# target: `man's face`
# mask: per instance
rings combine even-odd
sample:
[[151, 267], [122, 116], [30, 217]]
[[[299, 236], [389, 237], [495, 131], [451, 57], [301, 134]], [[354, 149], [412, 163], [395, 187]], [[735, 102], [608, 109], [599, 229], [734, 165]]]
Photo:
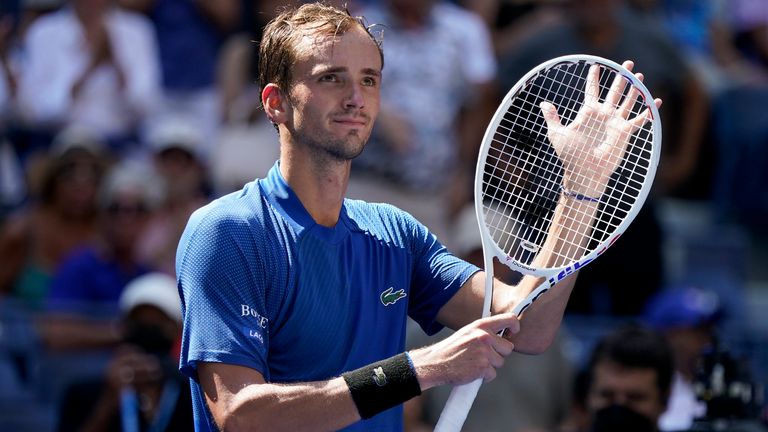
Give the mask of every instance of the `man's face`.
[[297, 144], [307, 146], [309, 150], [335, 160], [350, 160], [360, 154], [369, 137], [380, 106], [381, 58], [377, 47], [363, 29], [355, 28], [338, 37], [325, 37], [307, 36], [300, 43], [298, 58], [293, 71], [293, 83], [289, 91], [288, 119], [284, 124]]
[[657, 374], [655, 370], [642, 368], [626, 368], [609, 361], [602, 361], [594, 367], [592, 381], [587, 399], [588, 410], [592, 414], [611, 405], [621, 405], [647, 417], [655, 423], [666, 408], [666, 401], [657, 386]]

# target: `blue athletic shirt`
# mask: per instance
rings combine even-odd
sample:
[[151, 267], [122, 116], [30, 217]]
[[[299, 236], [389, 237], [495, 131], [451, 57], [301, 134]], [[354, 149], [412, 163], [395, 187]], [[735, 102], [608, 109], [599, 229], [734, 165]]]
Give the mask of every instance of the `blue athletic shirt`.
[[[258, 370], [268, 382], [285, 383], [325, 380], [404, 351], [407, 314], [431, 335], [443, 328], [435, 319], [438, 311], [478, 268], [459, 259], [447, 251], [430, 232], [407, 213], [389, 205], [344, 199], [338, 223], [332, 229], [316, 224], [282, 176], [276, 163], [265, 178], [247, 184], [242, 190], [220, 198], [193, 213], [180, 242], [177, 257], [177, 270], [184, 320], [180, 370], [190, 378], [196, 427], [198, 431], [217, 430], [196, 376], [196, 363], [200, 361], [240, 365]], [[402, 409], [401, 405], [343, 429], [351, 431], [402, 431]]]

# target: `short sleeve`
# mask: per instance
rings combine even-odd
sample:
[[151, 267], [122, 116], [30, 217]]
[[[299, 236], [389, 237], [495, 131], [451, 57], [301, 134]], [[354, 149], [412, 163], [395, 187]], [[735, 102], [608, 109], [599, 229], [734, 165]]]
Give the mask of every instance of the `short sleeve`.
[[177, 274], [182, 306], [184, 324], [180, 363], [180, 371], [191, 378], [196, 379], [196, 362], [219, 362], [239, 365], [255, 369], [268, 379], [267, 355], [269, 343], [269, 322], [265, 309], [265, 269], [256, 247], [262, 243], [260, 237], [263, 232], [246, 219], [229, 217], [223, 212], [204, 208], [193, 214], [180, 242], [177, 257]]
[[448, 251], [427, 228], [411, 217], [405, 221], [412, 233], [411, 244], [413, 259], [413, 270], [411, 286], [411, 300], [409, 304], [409, 316], [417, 322], [428, 335], [434, 335], [442, 329], [443, 325], [436, 321], [437, 314], [440, 310], [479, 268], [457, 257]]

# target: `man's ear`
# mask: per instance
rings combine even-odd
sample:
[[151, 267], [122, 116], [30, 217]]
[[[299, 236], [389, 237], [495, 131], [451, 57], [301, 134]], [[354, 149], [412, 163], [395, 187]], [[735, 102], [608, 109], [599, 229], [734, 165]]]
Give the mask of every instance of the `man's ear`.
[[287, 113], [287, 100], [280, 87], [273, 83], [268, 83], [263, 89], [261, 95], [262, 104], [267, 116], [271, 122], [277, 125], [285, 122]]

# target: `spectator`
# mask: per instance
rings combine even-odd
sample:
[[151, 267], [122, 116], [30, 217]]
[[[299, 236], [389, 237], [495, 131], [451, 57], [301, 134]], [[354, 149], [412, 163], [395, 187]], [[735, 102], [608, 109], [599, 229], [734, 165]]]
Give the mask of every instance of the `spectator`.
[[159, 70], [155, 36], [150, 22], [140, 15], [125, 11], [111, 4], [111, 0], [73, 0], [59, 11], [38, 18], [29, 28], [25, 42], [25, 54], [27, 59], [20, 84], [20, 102], [25, 115], [40, 128], [50, 127], [54, 130], [67, 125], [86, 127], [103, 136], [117, 153], [128, 150], [143, 122], [154, 109], [159, 90]]
[[180, 336], [181, 322], [181, 306], [174, 278], [161, 273], [151, 273], [136, 279], [130, 283], [120, 297], [121, 326], [124, 330], [122, 340], [102, 377], [73, 383], [64, 394], [59, 411], [58, 431], [158, 431], [192, 431], [192, 407], [187, 383], [175, 368], [179, 356], [173, 350]]
[[748, 59], [761, 67], [764, 72], [768, 73], [768, 12], [763, 1], [759, 0], [736, 0], [731, 2], [732, 17], [731, 21], [736, 45]]
[[461, 208], [471, 194], [471, 179], [481, 138], [495, 106], [494, 80], [496, 76], [496, 63], [488, 29], [478, 16], [450, 3], [436, 0], [387, 0], [362, 9], [362, 13], [370, 23], [383, 24], [386, 34], [384, 41], [387, 62], [384, 68], [380, 115], [366, 150], [353, 165], [361, 175], [353, 175], [349, 189], [350, 197], [391, 203], [411, 213], [424, 223], [451, 248], [450, 239], [446, 236], [450, 217]]
[[[245, 8], [244, 13], [246, 24], [244, 29], [230, 37], [222, 49], [217, 72], [217, 87], [222, 99], [223, 123], [219, 131], [211, 159], [210, 168], [216, 193], [222, 195], [239, 189], [246, 183], [256, 178], [265, 176], [279, 156], [279, 147], [273, 144], [275, 130], [260, 110], [261, 102], [258, 80], [258, 46], [256, 42], [261, 40], [263, 29], [267, 22], [276, 15], [284, 0], [264, 0], [257, 2], [250, 2]], [[254, 146], [258, 146], [259, 158], [255, 159], [251, 157]]]
[[153, 153], [154, 168], [165, 188], [164, 200], [153, 213], [142, 235], [137, 248], [141, 261], [148, 264], [153, 268], [175, 276], [175, 261], [176, 249], [183, 230], [192, 212], [203, 205], [208, 201], [208, 185], [206, 168], [199, 155], [203, 140], [200, 130], [189, 119], [175, 118], [159, 122], [149, 136], [149, 146]]
[[706, 406], [695, 394], [694, 385], [703, 354], [713, 348], [715, 336], [715, 326], [721, 314], [720, 302], [715, 294], [693, 287], [682, 287], [661, 292], [650, 301], [644, 314], [646, 322], [665, 336], [672, 350], [675, 363], [675, 373], [668, 407], [661, 417], [659, 424], [661, 430], [668, 431], [686, 430], [691, 428], [695, 419], [703, 417], [706, 413]]
[[582, 406], [586, 411], [589, 425], [582, 425], [583, 429], [562, 428], [563, 431], [621, 432], [642, 431], [653, 432], [658, 431], [657, 423], [661, 414], [665, 411], [672, 383], [674, 365], [671, 349], [663, 337], [654, 331], [644, 327], [629, 325], [613, 331], [601, 339], [593, 351], [586, 371], [584, 401], [577, 401], [577, 406]]
[[541, 25], [557, 21], [562, 18], [556, 7], [564, 0], [533, 0], [529, 1], [511, 0], [459, 0], [458, 3], [481, 16], [491, 30], [496, 54], [503, 53], [513, 49], [522, 40], [537, 29]]
[[200, 151], [205, 158], [209, 156], [222, 116], [215, 81], [216, 68], [222, 44], [241, 22], [240, 0], [117, 0], [122, 6], [145, 14], [152, 20], [157, 33], [162, 74], [162, 84], [164, 96], [161, 109], [161, 116], [190, 116], [202, 130], [204, 147]]
[[0, 9], [0, 132], [6, 128], [5, 120], [11, 110], [16, 97], [17, 81], [17, 70], [12, 58], [12, 52], [14, 48], [15, 36], [14, 38], [16, 24], [13, 15], [7, 11]]
[[[0, 261], [4, 263], [0, 269], [0, 292], [23, 300], [28, 307], [39, 308], [46, 297], [53, 274], [69, 253], [94, 241], [97, 234], [97, 211], [96, 196], [106, 164], [103, 154], [103, 144], [91, 134], [79, 129], [68, 129], [59, 134], [52, 145], [50, 158], [39, 160], [30, 174], [33, 197], [29, 203], [9, 218], [0, 231]], [[35, 171], [42, 171], [39, 181], [35, 180]]]
[[106, 179], [99, 196], [99, 238], [95, 244], [73, 252], [61, 265], [53, 278], [47, 301], [50, 312], [43, 320], [41, 329], [44, 342], [49, 348], [80, 348], [94, 346], [101, 347], [110, 345], [116, 341], [116, 336], [108, 320], [92, 320], [91, 317], [108, 317], [116, 311], [119, 297], [127, 283], [151, 270], [148, 266], [137, 259], [137, 245], [152, 211], [158, 206], [162, 199], [156, 180], [151, 176], [151, 171], [133, 163], [124, 163], [112, 169]]
[[[593, 54], [619, 61], [625, 58], [632, 58], [637, 66], [643, 68], [646, 84], [654, 96], [665, 100], [661, 112], [664, 135], [664, 149], [656, 189], [621, 240], [598, 260], [582, 270], [578, 289], [574, 291], [569, 306], [570, 313], [638, 315], [649, 297], [660, 288], [664, 272], [661, 247], [661, 229], [656, 210], [658, 195], [669, 196], [684, 184], [693, 173], [704, 132], [707, 104], [704, 94], [680, 52], [669, 41], [623, 12], [621, 0], [586, 0], [577, 2], [570, 0], [562, 8], [564, 23], [541, 26], [538, 32], [519, 44], [517, 48], [504, 54], [500, 61], [503, 88], [509, 88], [532, 67], [544, 61], [558, 56], [575, 53]], [[636, 265], [641, 259], [644, 265]]]

